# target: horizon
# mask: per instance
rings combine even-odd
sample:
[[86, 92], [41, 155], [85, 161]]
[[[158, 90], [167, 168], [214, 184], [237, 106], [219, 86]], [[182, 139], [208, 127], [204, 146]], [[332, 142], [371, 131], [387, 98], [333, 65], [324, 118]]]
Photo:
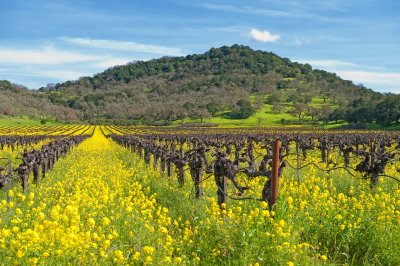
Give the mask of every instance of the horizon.
[[400, 93], [400, 55], [398, 45], [400, 40], [399, 3], [395, 1], [347, 1], [338, 0], [325, 3], [314, 0], [305, 1], [291, 0], [281, 3], [270, 1], [259, 2], [239, 1], [218, 1], [218, 3], [173, 0], [167, 1], [122, 1], [106, 2], [89, 0], [77, 1], [59, 1], [39, 0], [34, 3], [17, 0], [12, 2], [0, 0], [0, 5], [3, 11], [0, 27], [3, 37], [0, 41], [0, 78], [33, 89], [44, 87], [49, 83], [59, 83], [85, 76], [92, 76], [114, 66], [136, 61], [156, 59], [165, 56], [185, 56], [189, 54], [202, 54], [210, 49], [236, 44], [248, 46], [255, 50], [267, 51], [300, 63], [308, 63], [314, 68], [336, 73], [339, 77], [381, 92]]

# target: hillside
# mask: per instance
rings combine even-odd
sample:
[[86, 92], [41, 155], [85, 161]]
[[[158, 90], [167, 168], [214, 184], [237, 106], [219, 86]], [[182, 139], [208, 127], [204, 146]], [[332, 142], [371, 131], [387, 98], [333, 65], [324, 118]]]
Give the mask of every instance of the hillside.
[[[148, 61], [141, 61], [111, 68], [92, 77], [83, 77], [76, 81], [71, 81], [40, 89], [36, 93], [19, 88], [20, 93], [13, 92], [7, 97], [20, 100], [15, 105], [24, 113], [38, 113], [38, 107], [44, 106], [44, 114], [56, 116], [58, 120], [78, 120], [94, 123], [114, 123], [121, 124], [144, 123], [159, 121], [167, 124], [178, 120], [197, 119], [201, 120], [213, 117], [220, 117], [241, 119], [249, 117], [257, 110], [267, 107], [275, 112], [291, 113], [294, 121], [297, 117], [300, 123], [305, 116], [313, 119], [346, 119], [351, 120], [353, 112], [363, 107], [374, 108], [386, 96], [342, 79], [335, 74], [320, 70], [313, 70], [310, 65], [297, 63], [269, 52], [257, 51], [245, 46], [235, 45], [231, 47], [212, 48], [204, 54], [190, 55], [183, 57], [165, 57]], [[324, 104], [312, 109], [312, 102], [316, 99], [322, 99]], [[28, 98], [34, 102], [28, 107], [24, 105]], [[356, 118], [354, 122], [363, 122], [363, 118]], [[302, 114], [296, 114], [296, 108], [300, 110]], [[334, 114], [333, 109], [342, 108]]]
[[351, 81], [342, 80], [334, 74], [319, 70], [313, 70], [310, 65], [296, 63], [268, 52], [256, 51], [244, 46], [235, 45], [230, 47], [213, 48], [204, 54], [181, 57], [166, 57], [145, 62], [141, 61], [122, 66], [114, 67], [92, 77], [85, 77], [73, 82], [69, 81], [61, 84], [56, 84], [53, 88], [40, 90], [47, 93], [52, 103], [75, 109], [81, 114], [81, 119], [97, 122], [105, 120], [117, 122], [123, 122], [127, 120], [155, 121], [159, 120], [170, 121], [189, 117], [194, 118], [209, 117], [223, 111], [235, 109], [239, 100], [244, 99], [249, 99], [250, 95], [269, 95], [277, 94], [280, 101], [307, 103], [313, 97], [321, 97], [325, 100], [340, 104], [362, 97], [367, 100], [381, 95], [366, 88], [354, 85]]
[[59, 121], [66, 122], [77, 121], [76, 111], [70, 108], [53, 104], [49, 99], [47, 93], [29, 90], [25, 87], [19, 86], [3, 80], [4, 81], [0, 81], [0, 115], [8, 117], [27, 116], [31, 119], [45, 119], [50, 117]]

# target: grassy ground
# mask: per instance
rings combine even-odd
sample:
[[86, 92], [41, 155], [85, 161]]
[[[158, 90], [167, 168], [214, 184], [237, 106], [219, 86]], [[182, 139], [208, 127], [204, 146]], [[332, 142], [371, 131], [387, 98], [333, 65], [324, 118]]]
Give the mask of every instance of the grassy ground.
[[[284, 127], [289, 125], [292, 127], [313, 127], [323, 129], [333, 129], [345, 126], [347, 123], [343, 121], [336, 123], [331, 122], [327, 124], [319, 121], [312, 121], [310, 116], [305, 116], [301, 124], [298, 119], [289, 113], [292, 108], [292, 104], [288, 103], [284, 103], [282, 112], [274, 112], [272, 105], [266, 104], [252, 116], [246, 119], [234, 119], [229, 116], [229, 111], [221, 112], [214, 117], [210, 118], [206, 118], [202, 121], [199, 119], [191, 119], [189, 118], [172, 122], [172, 126], [187, 124], [213, 124], [218, 125], [221, 127]], [[17, 125], [30, 126], [45, 125], [49, 126], [56, 125], [62, 125], [62, 123], [51, 121], [47, 121], [44, 125], [38, 120], [33, 120], [26, 117], [8, 117], [0, 116], [0, 126], [19, 126]], [[328, 105], [333, 109], [340, 107], [330, 102], [324, 102], [323, 98], [314, 97], [309, 105], [313, 107], [322, 109], [324, 105]], [[367, 129], [378, 130], [382, 129], [387, 130], [400, 130], [400, 125], [395, 125], [384, 127], [375, 124], [367, 125]], [[255, 97], [254, 94], [249, 100], [254, 101]]]
[[[302, 124], [298, 124], [298, 119], [294, 116], [288, 113], [292, 108], [292, 104], [284, 103], [282, 112], [274, 112], [272, 105], [266, 104], [252, 116], [246, 119], [234, 119], [229, 116], [229, 112], [223, 112], [214, 117], [203, 119], [203, 123], [209, 123], [216, 124], [222, 127], [253, 127], [257, 126], [264, 127], [281, 127], [289, 124], [293, 126], [304, 127], [309, 127], [314, 126], [320, 128], [336, 128], [342, 126], [347, 123], [330, 123], [326, 125], [322, 122], [316, 122], [311, 120], [311, 117], [307, 116], [304, 119]], [[330, 105], [333, 109], [339, 107], [330, 103], [324, 103], [323, 99], [314, 97], [309, 105], [321, 109], [325, 105]], [[176, 125], [188, 123], [200, 123], [201, 119], [184, 119], [182, 120], [174, 121], [172, 125]]]
[[46, 121], [46, 123], [44, 124], [40, 123], [42, 122], [38, 120], [34, 120], [27, 118], [29, 117], [8, 117], [0, 116], [0, 126], [33, 126], [44, 125], [51, 126], [55, 125], [59, 125], [63, 124], [58, 122], [52, 121]]

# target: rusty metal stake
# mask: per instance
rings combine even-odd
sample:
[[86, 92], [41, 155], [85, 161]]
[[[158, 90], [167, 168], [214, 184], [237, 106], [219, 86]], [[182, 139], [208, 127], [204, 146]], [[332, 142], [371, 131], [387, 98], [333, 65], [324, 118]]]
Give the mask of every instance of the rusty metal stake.
[[300, 182], [300, 170], [301, 166], [300, 157], [300, 153], [299, 140], [297, 140], [296, 142], [296, 146], [297, 162], [297, 177], [299, 184]]
[[228, 205], [227, 207], [228, 199], [228, 178], [225, 176], [221, 176], [216, 179], [217, 181], [217, 188], [218, 188], [217, 192], [218, 200], [218, 204], [220, 207], [221, 211], [225, 210], [226, 212], [228, 209]]
[[271, 206], [275, 205], [277, 201], [278, 191], [278, 174], [280, 161], [279, 158], [279, 153], [281, 144], [280, 140], [275, 140], [273, 146], [273, 150], [272, 169], [272, 178], [271, 187], [272, 195], [270, 205]]
[[9, 175], [11, 175], [12, 171], [12, 163], [11, 159], [8, 159], [8, 169], [7, 170]]
[[[5, 188], [6, 196], [7, 194], [6, 199], [7, 203], [11, 202], [10, 201], [10, 197], [8, 193], [9, 189], [10, 190], [12, 186], [12, 180], [8, 180], [7, 184]], [[9, 179], [12, 175], [12, 163], [11, 159], [8, 159], [7, 169], [8, 175], [8, 177]]]
[[224, 196], [223, 194], [225, 206], [225, 211], [228, 211], [228, 179], [225, 175], [223, 178], [223, 190]]

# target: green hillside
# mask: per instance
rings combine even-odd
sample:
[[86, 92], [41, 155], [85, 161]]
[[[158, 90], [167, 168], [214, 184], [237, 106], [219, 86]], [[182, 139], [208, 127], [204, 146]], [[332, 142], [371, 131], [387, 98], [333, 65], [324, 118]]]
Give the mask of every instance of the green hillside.
[[29, 90], [26, 88], [18, 85], [12, 84], [8, 81], [0, 81], [0, 124], [3, 125], [8, 124], [13, 125], [21, 123], [25, 125], [35, 125], [40, 123], [40, 120], [44, 121], [55, 120], [63, 122], [70, 122], [78, 120], [77, 111], [67, 107], [60, 105], [53, 104], [49, 98], [47, 93], [37, 91]]
[[189, 55], [185, 57], [166, 57], [145, 62], [141, 61], [109, 69], [92, 77], [86, 77], [76, 81], [57, 84], [52, 88], [40, 89], [48, 94], [52, 103], [72, 108], [80, 113], [82, 119], [94, 122], [132, 123], [133, 121], [145, 123], [157, 121], [163, 121], [167, 124], [178, 120], [210, 118], [237, 109], [239, 101], [254, 98], [253, 104], [257, 103], [259, 107], [263, 105], [269, 96], [274, 95], [278, 104], [293, 103], [300, 103], [307, 104], [315, 97], [323, 98], [327, 105], [336, 104], [342, 105], [361, 98], [368, 102], [373, 98], [382, 98], [381, 94], [341, 79], [334, 74], [319, 70], [313, 70], [310, 65], [296, 63], [269, 52], [256, 51], [244, 46], [235, 45], [230, 47], [213, 48], [204, 54], [194, 55]]
[[0, 91], [3, 100], [0, 104], [0, 115], [28, 115], [37, 117], [48, 116], [58, 121], [73, 122], [127, 124], [147, 124], [168, 125], [189, 122], [204, 122], [228, 125], [324, 124], [343, 121], [353, 124], [375, 124], [392, 126], [400, 121], [400, 99], [398, 95], [384, 95], [340, 78], [336, 74], [314, 69], [309, 65], [296, 63], [269, 52], [253, 50], [245, 46], [234, 45], [230, 47], [213, 48], [203, 54], [196, 54], [183, 57], [165, 57], [148, 61], [140, 61], [121, 66], [114, 67], [93, 76], [41, 88], [37, 91], [30, 91], [3, 81], [0, 85]]
[[44, 126], [42, 125], [51, 126], [60, 125], [61, 123], [54, 121], [50, 120], [46, 117], [45, 117], [40, 120], [23, 116], [23, 117], [4, 116], [0, 116], [0, 126], [40, 126], [38, 125]]

